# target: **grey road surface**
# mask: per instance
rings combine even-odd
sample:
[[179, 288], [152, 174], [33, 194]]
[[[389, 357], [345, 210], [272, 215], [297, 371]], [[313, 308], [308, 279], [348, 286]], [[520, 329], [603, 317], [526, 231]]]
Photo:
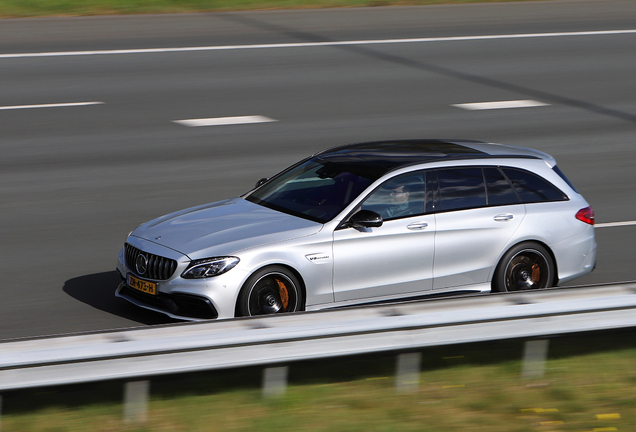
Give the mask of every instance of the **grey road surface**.
[[[0, 307], [0, 339], [108, 329], [169, 322], [165, 317], [139, 310], [112, 296], [119, 279], [114, 270], [116, 256], [128, 232], [141, 222], [175, 210], [238, 195], [250, 189], [258, 178], [272, 175], [296, 160], [320, 149], [353, 142], [398, 138], [465, 138], [533, 147], [555, 155], [562, 169], [595, 208], [598, 224], [636, 221], [636, 84], [636, 33], [610, 31], [636, 30], [636, 1], [566, 1], [440, 6], [139, 16], [0, 20]], [[588, 284], [633, 280], [635, 225], [597, 227], [598, 269], [573, 284]], [[187, 128], [174, 120], [262, 115], [275, 122]], [[468, 111], [457, 104], [519, 100], [541, 101], [542, 107]], [[407, 43], [393, 43], [334, 45], [339, 41], [399, 40], [410, 38], [428, 38]], [[165, 48], [222, 46], [242, 49], [161, 50]], [[89, 105], [36, 107], [32, 105], [101, 102]], [[472, 40], [470, 36], [500, 36]], [[132, 50], [114, 54], [103, 50]]]

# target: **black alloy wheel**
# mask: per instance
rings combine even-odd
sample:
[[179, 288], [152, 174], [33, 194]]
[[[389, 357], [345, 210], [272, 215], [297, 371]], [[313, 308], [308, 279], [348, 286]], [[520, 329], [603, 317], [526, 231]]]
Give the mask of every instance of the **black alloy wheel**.
[[292, 272], [281, 266], [269, 266], [258, 271], [247, 280], [240, 293], [237, 304], [237, 316], [252, 316], [276, 314], [303, 310], [304, 300], [303, 290], [298, 280]]
[[500, 292], [522, 291], [546, 288], [554, 285], [555, 278], [555, 267], [552, 257], [545, 247], [533, 242], [526, 242], [518, 245], [509, 250], [503, 257], [496, 270], [493, 281], [493, 291]]

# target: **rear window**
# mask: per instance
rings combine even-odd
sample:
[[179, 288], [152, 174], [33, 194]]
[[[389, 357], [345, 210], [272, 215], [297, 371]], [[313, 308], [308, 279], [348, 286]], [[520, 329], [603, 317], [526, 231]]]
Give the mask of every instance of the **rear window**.
[[520, 199], [525, 203], [530, 203], [556, 201], [561, 201], [569, 199], [564, 193], [546, 180], [538, 176], [527, 171], [510, 168], [503, 168], [502, 170], [512, 183]]

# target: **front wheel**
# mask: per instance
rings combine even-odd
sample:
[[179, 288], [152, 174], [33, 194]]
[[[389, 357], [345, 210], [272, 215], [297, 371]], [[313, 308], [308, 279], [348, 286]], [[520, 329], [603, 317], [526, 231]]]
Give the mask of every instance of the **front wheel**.
[[496, 269], [492, 285], [495, 292], [523, 291], [526, 290], [539, 289], [553, 286], [556, 274], [555, 266], [552, 258], [547, 249], [539, 244], [532, 242], [522, 243], [510, 249], [502, 258]]
[[304, 299], [303, 291], [300, 283], [293, 273], [281, 266], [269, 266], [258, 271], [248, 278], [239, 295], [237, 303], [237, 316], [256, 316], [299, 311], [303, 309]]

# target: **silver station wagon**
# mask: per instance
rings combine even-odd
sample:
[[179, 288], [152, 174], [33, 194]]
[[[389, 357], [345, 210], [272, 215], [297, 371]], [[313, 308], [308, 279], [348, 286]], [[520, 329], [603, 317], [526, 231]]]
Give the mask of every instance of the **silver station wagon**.
[[410, 140], [354, 144], [326, 150], [301, 161], [269, 179], [260, 179], [255, 189], [242, 196], [173, 213], [140, 225], [129, 235], [119, 255], [117, 268], [123, 280], [115, 294], [141, 307], [181, 319], [192, 320], [261, 315], [411, 299], [434, 294], [531, 290], [554, 286], [591, 272], [595, 268], [596, 249], [593, 210], [557, 167], [555, 160], [545, 153], [526, 148], [472, 141]]

